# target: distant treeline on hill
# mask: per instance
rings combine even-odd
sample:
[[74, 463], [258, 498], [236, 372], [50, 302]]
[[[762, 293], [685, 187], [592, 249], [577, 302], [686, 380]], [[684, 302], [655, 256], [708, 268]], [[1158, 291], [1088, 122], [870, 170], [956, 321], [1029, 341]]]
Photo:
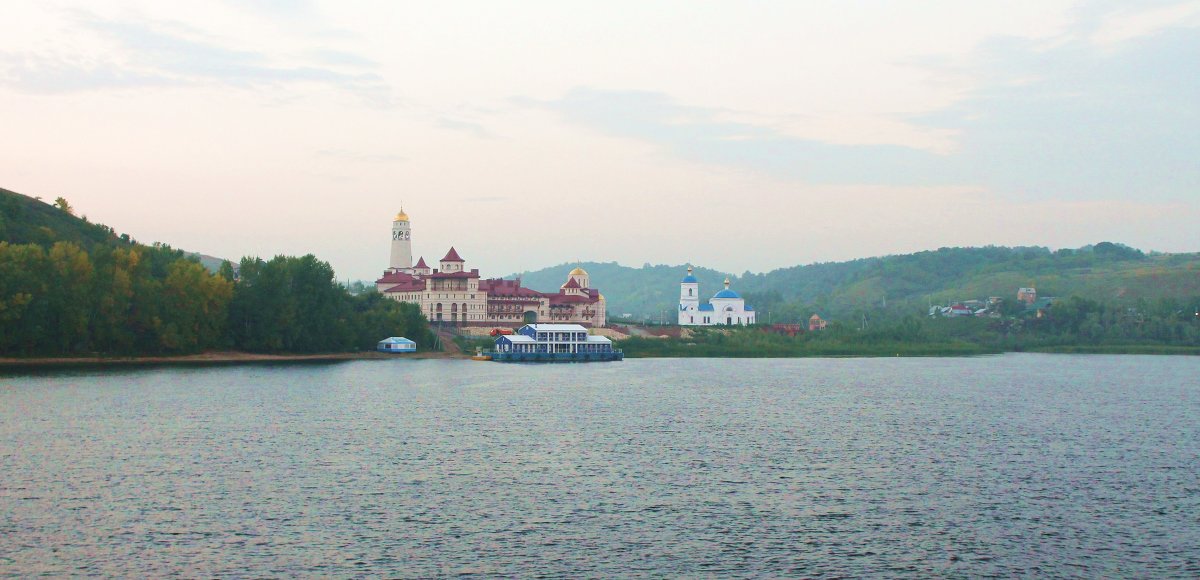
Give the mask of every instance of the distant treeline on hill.
[[227, 263], [214, 275], [193, 257], [164, 245], [145, 246], [104, 226], [75, 217], [69, 203], [60, 197], [53, 206], [0, 188], [0, 315], [0, 356], [19, 356], [183, 354], [213, 349], [305, 353], [349, 351], [372, 348], [380, 338], [402, 334], [425, 346], [434, 344], [425, 319], [415, 307], [388, 300], [375, 293], [353, 296], [337, 283], [331, 266], [313, 257], [244, 258], [240, 264], [240, 281], [233, 282], [233, 268]]
[[[1043, 247], [942, 248], [934, 251], [791, 267], [760, 274], [745, 272], [741, 276], [701, 267], [695, 269], [703, 296], [718, 292], [726, 275], [732, 279], [734, 288], [756, 309], [759, 322], [802, 322], [815, 312], [830, 320], [857, 320], [865, 316], [896, 318], [927, 312], [929, 305], [997, 296], [1012, 301], [1019, 287], [1035, 286], [1040, 296], [1079, 297], [1118, 307], [1135, 307], [1167, 299], [1185, 301], [1200, 295], [1200, 254], [1150, 254], [1116, 243], [1104, 242], [1091, 246], [1053, 251]], [[679, 282], [686, 272], [686, 265], [649, 265], [637, 268], [611, 263], [583, 263], [596, 287], [606, 295], [610, 318], [629, 313], [636, 320], [674, 319], [678, 303]], [[542, 291], [557, 288], [563, 269], [577, 264], [568, 264], [520, 274], [525, 285]]]
[[1058, 303], [1043, 317], [985, 318], [955, 318], [907, 316], [899, 319], [866, 319], [850, 322], [834, 322], [824, 330], [795, 333], [764, 325], [756, 327], [704, 327], [687, 329], [685, 335], [677, 339], [635, 337], [619, 342], [628, 357], [660, 356], [759, 357], [834, 356], [930, 356], [980, 354], [1019, 351], [1124, 353], [1200, 354], [1200, 318], [1195, 311], [1181, 307], [1182, 301], [1163, 299], [1142, 309], [1114, 307], [1079, 297], [1071, 297]]

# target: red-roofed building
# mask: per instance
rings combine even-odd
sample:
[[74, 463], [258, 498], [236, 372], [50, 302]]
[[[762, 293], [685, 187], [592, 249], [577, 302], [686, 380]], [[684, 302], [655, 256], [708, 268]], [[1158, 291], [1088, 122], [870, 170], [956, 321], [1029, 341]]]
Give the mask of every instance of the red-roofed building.
[[[547, 322], [572, 323], [592, 327], [603, 327], [606, 322], [606, 301], [600, 292], [590, 287], [590, 277], [582, 268], [575, 268], [557, 293], [545, 293], [522, 287], [520, 280], [481, 279], [478, 269], [467, 270], [464, 258], [452, 246], [435, 269], [431, 269], [422, 258], [412, 267], [388, 268], [375, 285], [378, 290], [390, 299], [416, 304], [430, 321], [466, 326], [513, 327], [532, 322]], [[405, 231], [409, 231], [408, 214], [403, 214]], [[404, 234], [404, 241], [409, 243], [412, 234]]]

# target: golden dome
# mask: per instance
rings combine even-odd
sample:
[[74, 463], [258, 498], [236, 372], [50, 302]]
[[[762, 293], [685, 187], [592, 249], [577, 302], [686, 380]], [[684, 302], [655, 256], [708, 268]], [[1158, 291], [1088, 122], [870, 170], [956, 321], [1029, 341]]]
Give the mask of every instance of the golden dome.
[[569, 274], [569, 276], [576, 276], [580, 275], [583, 276], [587, 276], [588, 274], [586, 271], [579, 267], [574, 268]]
[[393, 221], [410, 221], [408, 216], [402, 208], [396, 216]]
[[598, 296], [598, 300], [601, 301], [606, 301], [606, 299], [602, 293], [599, 293]]

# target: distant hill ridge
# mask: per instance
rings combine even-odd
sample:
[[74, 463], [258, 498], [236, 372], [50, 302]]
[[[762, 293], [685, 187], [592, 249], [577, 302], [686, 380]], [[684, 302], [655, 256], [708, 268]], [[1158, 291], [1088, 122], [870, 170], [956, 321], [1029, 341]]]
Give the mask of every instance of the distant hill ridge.
[[84, 217], [79, 217], [42, 200], [0, 188], [0, 240], [16, 244], [26, 244], [30, 243], [48, 246], [58, 241], [74, 242], [86, 247], [98, 243], [118, 245], [128, 245], [134, 243], [127, 235], [118, 236], [113, 229], [103, 225], [91, 223]]
[[[78, 216], [43, 200], [0, 188], [0, 240], [15, 244], [36, 244], [48, 247], [59, 241], [73, 242], [85, 248], [98, 244], [117, 246], [129, 246], [139, 243], [127, 234], [119, 234], [110, 226], [89, 222], [85, 216]], [[185, 251], [186, 256], [195, 258], [210, 271], [216, 272], [224, 260], [221, 258]]]
[[[1200, 253], [1146, 253], [1121, 244], [1102, 242], [1091, 246], [1053, 251], [1044, 247], [1010, 247], [942, 248], [932, 251], [781, 268], [767, 273], [738, 275], [698, 266], [694, 273], [705, 296], [719, 291], [726, 276], [733, 280], [733, 287], [758, 309], [760, 322], [798, 321], [817, 311], [827, 317], [858, 317], [870, 313], [912, 314], [927, 311], [927, 305], [992, 296], [1014, 299], [1018, 287], [1033, 285], [1041, 296], [1078, 296], [1109, 303], [1134, 305], [1163, 298], [1188, 299], [1200, 296]], [[581, 266], [588, 270], [594, 284], [608, 299], [610, 318], [628, 313], [637, 318], [673, 320], [678, 302], [679, 284], [687, 265], [644, 265], [638, 269], [616, 263], [585, 262], [565, 264], [517, 274], [526, 286], [543, 291], [556, 291], [571, 268]], [[136, 240], [40, 200], [0, 188], [0, 240], [18, 244], [32, 243], [48, 247], [57, 241], [72, 241], [86, 248], [98, 243], [119, 246], [137, 244]], [[213, 272], [219, 267], [222, 259], [188, 252]]]
[[[1018, 287], [1034, 285], [1042, 296], [1078, 296], [1111, 303], [1136, 304], [1138, 300], [1187, 299], [1200, 295], [1200, 254], [1148, 254], [1121, 244], [1105, 242], [1079, 248], [1053, 251], [1044, 247], [990, 247], [946, 248], [916, 253], [790, 267], [759, 274], [738, 275], [701, 267], [695, 269], [703, 294], [716, 293], [727, 275], [735, 287], [759, 312], [760, 321], [796, 321], [818, 311], [825, 316], [859, 316], [862, 312], [881, 311], [916, 313], [927, 311], [928, 305], [992, 296], [1014, 299]], [[557, 289], [566, 271], [578, 265], [589, 271], [594, 285], [608, 298], [610, 318], [628, 313], [636, 318], [673, 319], [678, 300], [679, 284], [687, 265], [644, 265], [640, 268], [611, 263], [586, 262], [565, 264], [519, 274], [525, 285], [541, 291]]]

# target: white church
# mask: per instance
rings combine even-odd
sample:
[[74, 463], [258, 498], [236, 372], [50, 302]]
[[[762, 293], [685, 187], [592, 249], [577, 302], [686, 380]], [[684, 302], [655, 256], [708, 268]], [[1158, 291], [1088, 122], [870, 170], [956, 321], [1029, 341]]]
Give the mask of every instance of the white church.
[[730, 280], [726, 277], [724, 289], [718, 292], [705, 304], [700, 304], [698, 280], [693, 276], [693, 268], [689, 265], [687, 275], [682, 279], [679, 308], [679, 326], [744, 325], [755, 324], [755, 313], [753, 307], [747, 306], [738, 293], [730, 289]]

